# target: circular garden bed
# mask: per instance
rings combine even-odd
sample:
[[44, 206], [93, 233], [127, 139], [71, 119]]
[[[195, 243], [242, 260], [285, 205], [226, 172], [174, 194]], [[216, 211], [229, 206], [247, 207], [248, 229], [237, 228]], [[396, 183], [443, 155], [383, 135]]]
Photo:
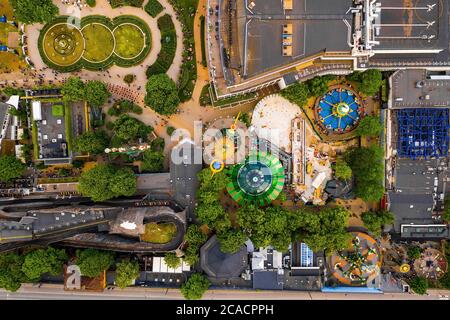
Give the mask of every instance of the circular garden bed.
[[61, 16], [45, 26], [39, 36], [39, 48], [42, 59], [48, 66], [62, 72], [69, 72], [84, 68], [91, 70], [102, 70], [113, 64], [123, 67], [128, 67], [141, 63], [147, 56], [151, 49], [151, 31], [145, 22], [134, 16], [120, 16], [111, 21], [108, 17], [94, 15], [85, 17], [80, 20], [73, 17]]

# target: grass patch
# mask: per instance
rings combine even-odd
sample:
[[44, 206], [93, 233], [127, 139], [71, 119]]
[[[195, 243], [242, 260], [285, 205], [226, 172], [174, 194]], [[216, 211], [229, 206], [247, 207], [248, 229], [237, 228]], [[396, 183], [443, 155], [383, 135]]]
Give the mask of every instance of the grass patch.
[[130, 59], [136, 57], [143, 50], [145, 43], [143, 34], [139, 28], [133, 25], [129, 24], [124, 24], [114, 29], [114, 35], [116, 42], [115, 53], [119, 56], [125, 59]]
[[149, 223], [145, 225], [145, 233], [141, 235], [141, 241], [153, 243], [158, 243], [162, 244], [170, 242], [176, 234], [177, 230], [176, 225], [172, 223]]
[[84, 27], [82, 31], [85, 41], [85, 51], [82, 57], [87, 60], [93, 62], [101, 62], [106, 60], [112, 53], [114, 49], [114, 38], [109, 28], [103, 25], [95, 23], [96, 24], [90, 24]]
[[205, 18], [206, 17], [202, 16], [200, 18], [200, 25], [201, 37], [201, 41], [202, 65], [207, 68], [206, 52], [206, 48], [205, 31], [206, 33], [205, 27], [206, 29], [205, 22]]
[[63, 117], [64, 115], [64, 106], [59, 104], [57, 105], [52, 105], [52, 116], [57, 117]]
[[68, 103], [66, 103], [64, 107], [65, 111], [64, 109], [65, 118], [64, 116], [65, 123], [66, 137], [68, 151], [69, 155], [72, 149], [72, 136], [71, 117], [71, 105]]
[[144, 8], [147, 13], [152, 17], [154, 18], [164, 10], [164, 7], [156, 0], [149, 0], [147, 4], [146, 4]]

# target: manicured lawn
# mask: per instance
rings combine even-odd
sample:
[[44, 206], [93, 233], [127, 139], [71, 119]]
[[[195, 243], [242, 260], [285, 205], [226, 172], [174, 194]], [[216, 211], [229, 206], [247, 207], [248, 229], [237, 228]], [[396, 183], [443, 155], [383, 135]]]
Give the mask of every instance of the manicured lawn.
[[62, 105], [53, 105], [52, 108], [52, 115], [55, 117], [63, 117], [64, 115], [64, 106]]
[[91, 24], [83, 28], [82, 32], [85, 39], [85, 46], [86, 48], [83, 57], [87, 60], [93, 62], [101, 62], [107, 59], [112, 53], [114, 49], [114, 38], [112, 33], [107, 27], [96, 23]]
[[49, 60], [58, 65], [63, 66], [71, 65], [80, 59], [83, 53], [83, 36], [81, 31], [66, 24], [57, 24], [50, 28], [45, 35], [43, 41], [43, 47], [45, 54]]
[[114, 36], [116, 40], [116, 44], [115, 53], [119, 56], [126, 59], [130, 59], [135, 57], [139, 55], [143, 48], [145, 43], [144, 37], [145, 37], [141, 30], [137, 27], [133, 25], [129, 24], [124, 24], [117, 27], [114, 31]]
[[11, 32], [16, 32], [18, 31], [16, 27], [12, 26], [11, 24], [5, 23], [0, 23], [0, 42], [4, 45], [8, 45], [8, 34]]
[[21, 60], [20, 60], [19, 56], [15, 55], [14, 53], [8, 52], [0, 52], [0, 73], [14, 72], [25, 66], [25, 62]]
[[2, 15], [6, 15], [6, 16], [8, 20], [12, 20], [12, 19], [14, 15], [13, 9], [9, 2], [9, 0], [0, 0], [0, 14]]
[[141, 241], [149, 242], [154, 243], [167, 243], [171, 241], [177, 232], [175, 224], [171, 223], [149, 223], [145, 225], [145, 233], [141, 237]]

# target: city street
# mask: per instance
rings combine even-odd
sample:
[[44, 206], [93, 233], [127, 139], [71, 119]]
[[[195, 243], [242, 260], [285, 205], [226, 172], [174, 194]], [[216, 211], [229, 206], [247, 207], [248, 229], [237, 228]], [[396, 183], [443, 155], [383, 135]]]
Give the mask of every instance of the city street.
[[[0, 300], [54, 300], [58, 299], [73, 300], [177, 300], [184, 299], [178, 289], [153, 288], [131, 287], [122, 290], [118, 288], [111, 290], [106, 290], [102, 293], [96, 292], [82, 292], [64, 291], [62, 285], [54, 284], [44, 284], [40, 287], [30, 284], [24, 284], [18, 292], [13, 293], [0, 289]], [[416, 300], [448, 300], [450, 295], [450, 291], [442, 290], [429, 290], [429, 294], [422, 296], [414, 294], [394, 294], [390, 293], [380, 294], [358, 294], [332, 293], [293, 291], [258, 291], [236, 290], [208, 290], [203, 297], [204, 300], [304, 300]]]

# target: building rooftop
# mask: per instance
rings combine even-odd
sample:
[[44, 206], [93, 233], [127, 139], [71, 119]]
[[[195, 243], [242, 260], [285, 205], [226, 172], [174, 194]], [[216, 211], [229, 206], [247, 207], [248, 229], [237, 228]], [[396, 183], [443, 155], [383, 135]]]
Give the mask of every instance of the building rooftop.
[[247, 267], [248, 263], [248, 255], [246, 246], [242, 246], [238, 252], [233, 254], [223, 253], [220, 248], [220, 244], [215, 235], [203, 245], [200, 251], [200, 259], [201, 267], [210, 277], [219, 278], [239, 278]]

